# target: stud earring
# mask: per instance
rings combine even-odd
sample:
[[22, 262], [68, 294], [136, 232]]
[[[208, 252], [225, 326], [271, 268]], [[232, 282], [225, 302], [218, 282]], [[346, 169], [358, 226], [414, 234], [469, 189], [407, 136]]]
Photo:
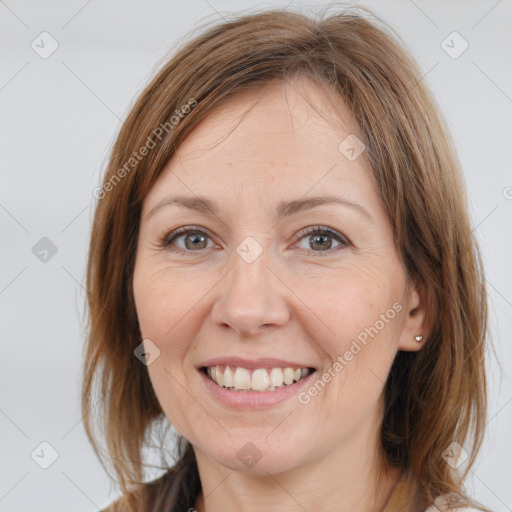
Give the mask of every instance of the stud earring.
[[423, 336], [421, 335], [417, 335], [419, 336], [415, 336], [415, 340], [418, 342], [421, 342], [423, 340]]

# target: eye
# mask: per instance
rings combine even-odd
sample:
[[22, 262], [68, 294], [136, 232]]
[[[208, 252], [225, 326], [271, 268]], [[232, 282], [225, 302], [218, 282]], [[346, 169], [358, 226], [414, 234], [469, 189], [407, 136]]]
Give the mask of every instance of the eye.
[[[191, 252], [206, 248], [207, 241], [210, 237], [205, 231], [198, 227], [182, 227], [168, 234], [161, 240], [159, 245], [163, 248], [166, 248], [172, 251], [179, 252]], [[183, 239], [184, 245], [185, 246], [171, 247], [178, 239]]]
[[[300, 231], [295, 237], [300, 240], [309, 238], [310, 240], [309, 247], [306, 247], [306, 250], [312, 250], [318, 253], [332, 253], [336, 248], [332, 249], [332, 241], [328, 239], [334, 239], [341, 244], [342, 247], [346, 247], [350, 245], [347, 239], [341, 234], [330, 228], [319, 226], [307, 228]], [[325, 254], [318, 254], [323, 256]]]
[[[191, 227], [184, 227], [174, 230], [159, 241], [159, 246], [175, 252], [185, 253], [198, 251], [202, 249], [208, 249], [207, 244], [210, 237], [208, 233], [199, 227], [195, 226]], [[304, 249], [320, 253], [330, 253], [337, 249], [332, 247], [332, 239], [334, 239], [339, 243], [341, 247], [346, 247], [350, 245], [349, 241], [342, 235], [336, 231], [326, 227], [316, 226], [302, 229], [294, 238], [300, 240], [310, 238], [309, 246]], [[183, 245], [177, 245], [177, 241], [182, 239]]]

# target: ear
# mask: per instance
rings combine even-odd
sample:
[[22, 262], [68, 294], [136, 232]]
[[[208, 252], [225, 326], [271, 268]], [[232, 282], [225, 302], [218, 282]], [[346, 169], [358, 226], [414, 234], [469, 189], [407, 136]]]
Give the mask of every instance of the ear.
[[[425, 325], [425, 292], [424, 288], [419, 286], [417, 283], [410, 281], [408, 285], [407, 300], [405, 306], [404, 319], [401, 333], [399, 339], [398, 350], [407, 351], [416, 351], [421, 349], [424, 345], [429, 334], [425, 332], [424, 323]], [[416, 336], [424, 336], [421, 341], [415, 340]]]

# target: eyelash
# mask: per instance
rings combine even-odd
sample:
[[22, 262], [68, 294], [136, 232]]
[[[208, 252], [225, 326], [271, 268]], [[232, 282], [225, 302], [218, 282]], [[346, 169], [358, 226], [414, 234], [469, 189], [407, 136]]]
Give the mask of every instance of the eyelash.
[[[310, 251], [316, 253], [319, 257], [330, 255], [335, 251], [341, 248], [351, 245], [348, 239], [336, 231], [330, 228], [322, 226], [315, 226], [302, 229], [295, 237], [296, 242], [305, 237], [317, 234], [325, 234], [329, 235], [342, 244], [341, 246], [324, 251]], [[170, 250], [170, 251], [184, 254], [185, 253], [202, 252], [181, 249], [175, 247], [171, 248], [171, 244], [181, 235], [190, 234], [205, 234], [211, 239], [209, 235], [204, 229], [197, 226], [186, 226], [177, 229], [168, 234], [159, 241], [158, 244], [159, 248]]]

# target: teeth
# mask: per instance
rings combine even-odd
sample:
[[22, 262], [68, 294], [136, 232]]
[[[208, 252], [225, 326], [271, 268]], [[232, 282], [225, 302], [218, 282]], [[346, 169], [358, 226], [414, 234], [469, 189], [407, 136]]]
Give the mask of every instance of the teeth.
[[308, 368], [293, 368], [289, 367], [283, 368], [271, 368], [269, 373], [265, 368], [256, 369], [252, 371], [241, 367], [237, 367], [233, 370], [227, 365], [223, 371], [220, 365], [207, 368], [207, 373], [210, 378], [220, 386], [236, 391], [250, 390], [259, 392], [264, 391], [273, 391], [277, 388], [292, 384], [298, 381], [309, 374]]
[[246, 390], [251, 388], [251, 376], [249, 371], [245, 368], [237, 367], [234, 376], [233, 382], [233, 386], [237, 389], [242, 389]]
[[270, 373], [270, 384], [275, 387], [279, 387], [283, 385], [283, 373], [281, 369], [279, 368], [272, 368], [271, 372]]
[[215, 369], [215, 381], [219, 386], [223, 386], [224, 380], [224, 376], [219, 366], [216, 366]]
[[253, 373], [251, 379], [251, 389], [257, 391], [265, 391], [269, 387], [270, 381], [269, 376], [267, 370], [263, 369], [256, 369]]
[[233, 377], [233, 373], [229, 367], [226, 367], [223, 377], [223, 386], [226, 387], [232, 387], [234, 386]]
[[284, 367], [283, 375], [284, 383], [287, 385], [289, 385], [293, 383], [294, 375], [294, 369], [292, 368], [286, 367], [285, 369]]

